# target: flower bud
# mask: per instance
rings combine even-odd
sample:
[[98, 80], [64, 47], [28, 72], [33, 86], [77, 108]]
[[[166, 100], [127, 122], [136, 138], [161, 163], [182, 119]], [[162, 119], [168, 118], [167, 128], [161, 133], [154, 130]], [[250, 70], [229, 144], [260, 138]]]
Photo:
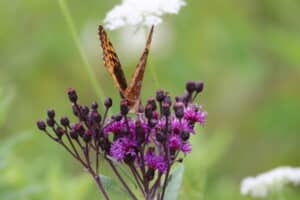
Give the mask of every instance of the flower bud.
[[151, 104], [147, 104], [145, 107], [145, 115], [147, 119], [151, 119], [153, 116], [153, 112], [152, 105]]
[[47, 114], [49, 118], [54, 119], [55, 115], [55, 113], [54, 109], [48, 109]]
[[162, 102], [164, 100], [165, 96], [165, 94], [163, 90], [157, 90], [156, 95], [156, 99], [158, 102]]
[[154, 98], [152, 97], [148, 99], [147, 104], [150, 104], [152, 108], [153, 111], [157, 109], [156, 103]]
[[104, 103], [104, 104], [107, 109], [111, 107], [112, 105], [112, 100], [109, 96], [108, 99], [107, 97]]
[[57, 127], [55, 130], [55, 132], [58, 138], [60, 139], [63, 135], [65, 132], [65, 130], [61, 127]]
[[162, 114], [165, 116], [169, 116], [170, 114], [170, 104], [169, 103], [165, 103], [165, 101], [162, 105], [162, 109], [161, 107], [162, 111]]
[[91, 120], [94, 122], [99, 123], [100, 122], [102, 118], [100, 114], [96, 111], [93, 111], [91, 114]]
[[71, 129], [69, 133], [71, 138], [77, 140], [79, 135], [78, 136], [78, 132], [74, 129]]
[[138, 142], [138, 144], [142, 144], [145, 140], [145, 132], [144, 128], [143, 128], [141, 123], [140, 121], [136, 121], [136, 125], [135, 130]]
[[98, 105], [97, 102], [93, 102], [91, 106], [91, 107], [93, 110], [97, 110], [98, 109]]
[[62, 117], [61, 117], [60, 121], [61, 125], [65, 126], [65, 127], [69, 126], [70, 121], [69, 121], [68, 117], [64, 116]]
[[189, 139], [190, 135], [191, 134], [187, 131], [182, 131], [180, 137], [181, 135], [181, 139], [184, 141], [187, 141]]
[[170, 105], [172, 104], [172, 101], [170, 96], [168, 94], [166, 97], [165, 95], [164, 102], [165, 103], [166, 103]]
[[202, 92], [204, 87], [204, 83], [201, 81], [197, 82], [196, 81], [195, 88], [196, 92], [198, 93]]
[[68, 94], [69, 98], [72, 103], [76, 103], [78, 98], [76, 91], [72, 88], [69, 88], [68, 90]]
[[177, 103], [176, 102], [174, 106], [175, 116], [179, 119], [181, 119], [184, 115], [184, 104], [182, 102], [178, 102]]
[[186, 89], [189, 93], [193, 93], [195, 91], [196, 87], [196, 85], [194, 81], [188, 81], [186, 84]]
[[54, 119], [52, 118], [47, 118], [47, 125], [51, 127], [54, 127], [55, 123]]
[[37, 120], [37, 126], [39, 130], [45, 131], [46, 129], [46, 125], [44, 121], [43, 120], [39, 120], [38, 122]]
[[83, 140], [88, 143], [89, 142], [90, 142], [92, 138], [92, 134], [91, 130], [86, 130], [83, 135]]
[[86, 106], [82, 106], [80, 107], [81, 113], [83, 116], [87, 116], [89, 113], [89, 108]]

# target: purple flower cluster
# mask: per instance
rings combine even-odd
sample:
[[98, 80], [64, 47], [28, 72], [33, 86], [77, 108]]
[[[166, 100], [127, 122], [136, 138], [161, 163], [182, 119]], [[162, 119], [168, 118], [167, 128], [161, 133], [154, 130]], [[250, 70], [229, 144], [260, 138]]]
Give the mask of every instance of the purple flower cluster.
[[[38, 128], [43, 131], [52, 139], [60, 144], [92, 174], [99, 187], [101, 184], [101, 179], [97, 176], [99, 168], [99, 161], [101, 156], [109, 163], [123, 185], [135, 200], [135, 196], [126, 184], [115, 166], [116, 162], [127, 166], [146, 199], [150, 199], [160, 193], [161, 199], [163, 198], [170, 170], [175, 163], [182, 161], [182, 155], [190, 153], [192, 149], [190, 142], [190, 138], [191, 134], [195, 134], [195, 124], [204, 125], [207, 113], [203, 111], [200, 105], [193, 103], [196, 96], [202, 92], [204, 83], [200, 82], [189, 81], [186, 85], [186, 93], [182, 96], [178, 96], [174, 99], [174, 103], [166, 91], [160, 90], [156, 92], [155, 98], [149, 98], [143, 109], [133, 115], [128, 113], [130, 109], [127, 101], [123, 98], [120, 104], [120, 113], [112, 116], [108, 116], [109, 109], [112, 105], [112, 100], [108, 97], [104, 103], [105, 109], [103, 116], [99, 113], [97, 103], [93, 103], [90, 107], [79, 104], [77, 94], [74, 89], [68, 89], [68, 95], [72, 105], [73, 113], [77, 118], [76, 122], [71, 123], [67, 117], [62, 117], [58, 122], [55, 118], [55, 113], [53, 109], [48, 110], [46, 121], [41, 120], [37, 122]], [[94, 160], [91, 155], [95, 155]]]

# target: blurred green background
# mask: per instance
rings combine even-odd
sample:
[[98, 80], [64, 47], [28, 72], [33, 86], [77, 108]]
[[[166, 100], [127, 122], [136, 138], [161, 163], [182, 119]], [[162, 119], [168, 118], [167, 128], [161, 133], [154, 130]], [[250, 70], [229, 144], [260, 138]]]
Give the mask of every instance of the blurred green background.
[[[194, 150], [185, 160], [185, 171], [183, 184], [179, 199], [206, 199], [210, 200], [227, 199], [251, 199], [240, 195], [239, 190], [240, 181], [243, 177], [256, 174], [281, 165], [300, 166], [299, 146], [300, 138], [300, 0], [216, 0], [204, 1], [189, 0], [178, 16], [167, 16], [162, 27], [167, 27], [167, 35], [154, 38], [158, 44], [167, 40], [168, 44], [165, 50], [163, 45], [151, 51], [142, 94], [143, 99], [153, 95], [157, 87], [164, 88], [174, 95], [181, 94], [186, 80], [204, 80], [205, 90], [199, 101], [209, 113], [207, 125], [203, 128], [198, 128], [200, 133], [193, 138]], [[63, 199], [68, 200], [101, 199], [92, 180], [65, 151], [36, 130], [35, 120], [44, 117], [48, 107], [56, 108], [58, 115], [71, 114], [66, 92], [69, 86], [76, 88], [80, 96], [80, 101], [87, 104], [99, 99], [70, 32], [57, 0], [1, 0], [0, 5], [0, 135], [0, 199]], [[105, 15], [120, 0], [70, 0], [67, 1], [83, 51], [97, 79], [97, 83], [103, 90], [105, 96], [118, 97], [118, 93], [102, 64], [100, 47], [97, 38], [97, 24], [100, 24]], [[125, 49], [133, 47], [123, 47], [119, 35], [122, 30], [108, 31], [123, 63], [128, 79], [140, 55], [141, 47], [129, 55]], [[300, 193], [299, 188], [288, 188], [284, 190], [284, 199], [299, 199]], [[127, 37], [127, 42], [134, 41], [136, 36]], [[277, 199], [276, 195], [268, 199]], [[160, 31], [160, 26], [155, 30]]]

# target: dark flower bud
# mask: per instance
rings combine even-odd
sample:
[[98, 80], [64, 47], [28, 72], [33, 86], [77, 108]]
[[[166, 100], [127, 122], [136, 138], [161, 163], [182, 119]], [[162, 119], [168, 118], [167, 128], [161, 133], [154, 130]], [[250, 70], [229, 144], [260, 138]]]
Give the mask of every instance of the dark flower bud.
[[197, 82], [196, 81], [195, 88], [196, 92], [198, 93], [202, 92], [204, 87], [204, 83], [201, 81]]
[[90, 130], [86, 130], [83, 135], [83, 140], [88, 143], [89, 142], [91, 141], [92, 137], [92, 131]]
[[178, 102], [177, 103], [176, 102], [174, 106], [175, 116], [179, 119], [181, 119], [184, 115], [184, 104], [182, 102]]
[[96, 111], [93, 111], [91, 114], [91, 120], [94, 122], [99, 123], [100, 122], [102, 118], [100, 114]]
[[55, 120], [52, 118], [47, 118], [47, 125], [51, 127], [54, 127], [55, 123]]
[[129, 108], [127, 100], [123, 99], [121, 101], [120, 107], [120, 111], [123, 116], [127, 115], [129, 111]]
[[170, 105], [172, 104], [172, 101], [170, 96], [168, 94], [166, 97], [165, 95], [164, 103], [166, 103]]
[[154, 180], [153, 179], [155, 175], [155, 170], [151, 168], [149, 168], [146, 173], [146, 177], [148, 181]]
[[93, 102], [91, 106], [91, 107], [93, 110], [97, 110], [98, 109], [98, 105], [97, 102]]
[[181, 139], [184, 141], [187, 141], [190, 137], [190, 133], [187, 131], [182, 131], [180, 137], [181, 135]]
[[78, 98], [76, 91], [72, 88], [69, 88], [68, 90], [68, 94], [69, 98], [72, 103], [76, 103]]
[[73, 130], [77, 133], [82, 137], [84, 134], [85, 130], [83, 126], [79, 123], [75, 123], [77, 124], [72, 124], [71, 126], [71, 130]]
[[138, 144], [142, 144], [145, 140], [145, 132], [144, 128], [143, 128], [141, 123], [140, 121], [136, 121], [136, 125], [135, 130], [137, 138]]
[[55, 117], [55, 113], [54, 109], [48, 109], [47, 114], [49, 118], [53, 119]]
[[154, 98], [152, 97], [148, 99], [147, 104], [150, 104], [152, 108], [153, 111], [157, 109], [156, 103]]
[[110, 108], [112, 105], [112, 100], [109, 96], [107, 99], [106, 97], [104, 104], [106, 108]]
[[39, 130], [45, 131], [46, 129], [46, 125], [44, 121], [43, 120], [39, 120], [38, 122], [37, 120], [37, 126]]
[[170, 114], [170, 104], [169, 103], [165, 103], [165, 101], [162, 105], [162, 109], [161, 107], [162, 111], [162, 114], [165, 116], [169, 116]]
[[165, 142], [167, 137], [166, 138], [166, 134], [162, 133], [164, 132], [158, 131], [156, 134], [156, 140], [161, 143]]
[[65, 126], [65, 127], [69, 126], [70, 121], [69, 121], [68, 117], [64, 116], [62, 117], [61, 117], [60, 121], [61, 125]]
[[194, 81], [188, 81], [186, 84], [186, 89], [189, 93], [193, 93], [195, 91], [196, 87], [196, 85]]
[[55, 130], [55, 132], [58, 138], [60, 139], [63, 135], [65, 132], [65, 130], [61, 127], [57, 127]]
[[152, 105], [151, 104], [147, 104], [145, 107], [145, 115], [147, 119], [151, 119], [153, 116], [153, 112]]
[[87, 106], [83, 106], [79, 108], [81, 109], [81, 113], [83, 116], [87, 116], [89, 113], [89, 108]]
[[79, 135], [78, 136], [78, 132], [74, 129], [71, 129], [69, 133], [71, 138], [77, 140]]
[[165, 96], [165, 94], [163, 90], [157, 90], [156, 95], [156, 99], [158, 102], [162, 102], [164, 100]]

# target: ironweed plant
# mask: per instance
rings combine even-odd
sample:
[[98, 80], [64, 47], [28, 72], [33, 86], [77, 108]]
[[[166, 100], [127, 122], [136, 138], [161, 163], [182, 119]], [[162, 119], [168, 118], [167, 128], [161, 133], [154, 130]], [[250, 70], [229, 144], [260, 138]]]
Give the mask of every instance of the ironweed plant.
[[77, 120], [71, 123], [69, 118], [64, 116], [57, 120], [54, 109], [48, 109], [46, 121], [40, 119], [37, 123], [37, 127], [53, 140], [67, 150], [89, 173], [92, 177], [106, 200], [110, 199], [99, 174], [102, 162], [107, 162], [122, 185], [126, 190], [132, 199], [138, 199], [131, 185], [127, 183], [124, 177], [118, 168], [118, 165], [126, 166], [140, 191], [146, 200], [155, 199], [163, 200], [170, 177], [170, 171], [176, 164], [182, 162], [185, 155], [191, 152], [190, 136], [195, 134], [195, 124], [204, 125], [207, 113], [203, 111], [201, 105], [194, 103], [195, 98], [203, 91], [203, 82], [188, 81], [186, 85], [186, 91], [184, 95], [175, 97], [174, 103], [167, 91], [157, 90], [155, 97], [150, 97], [143, 108], [142, 105], [139, 110], [134, 114], [129, 114], [129, 105], [126, 99], [121, 100], [119, 113], [109, 116], [108, 111], [112, 106], [113, 102], [111, 98], [107, 98], [104, 103], [105, 108], [104, 113], [99, 113], [98, 109], [98, 105], [95, 101], [91, 106], [81, 105], [78, 100], [77, 92], [73, 89], [68, 89], [68, 96], [72, 106], [73, 113]]

